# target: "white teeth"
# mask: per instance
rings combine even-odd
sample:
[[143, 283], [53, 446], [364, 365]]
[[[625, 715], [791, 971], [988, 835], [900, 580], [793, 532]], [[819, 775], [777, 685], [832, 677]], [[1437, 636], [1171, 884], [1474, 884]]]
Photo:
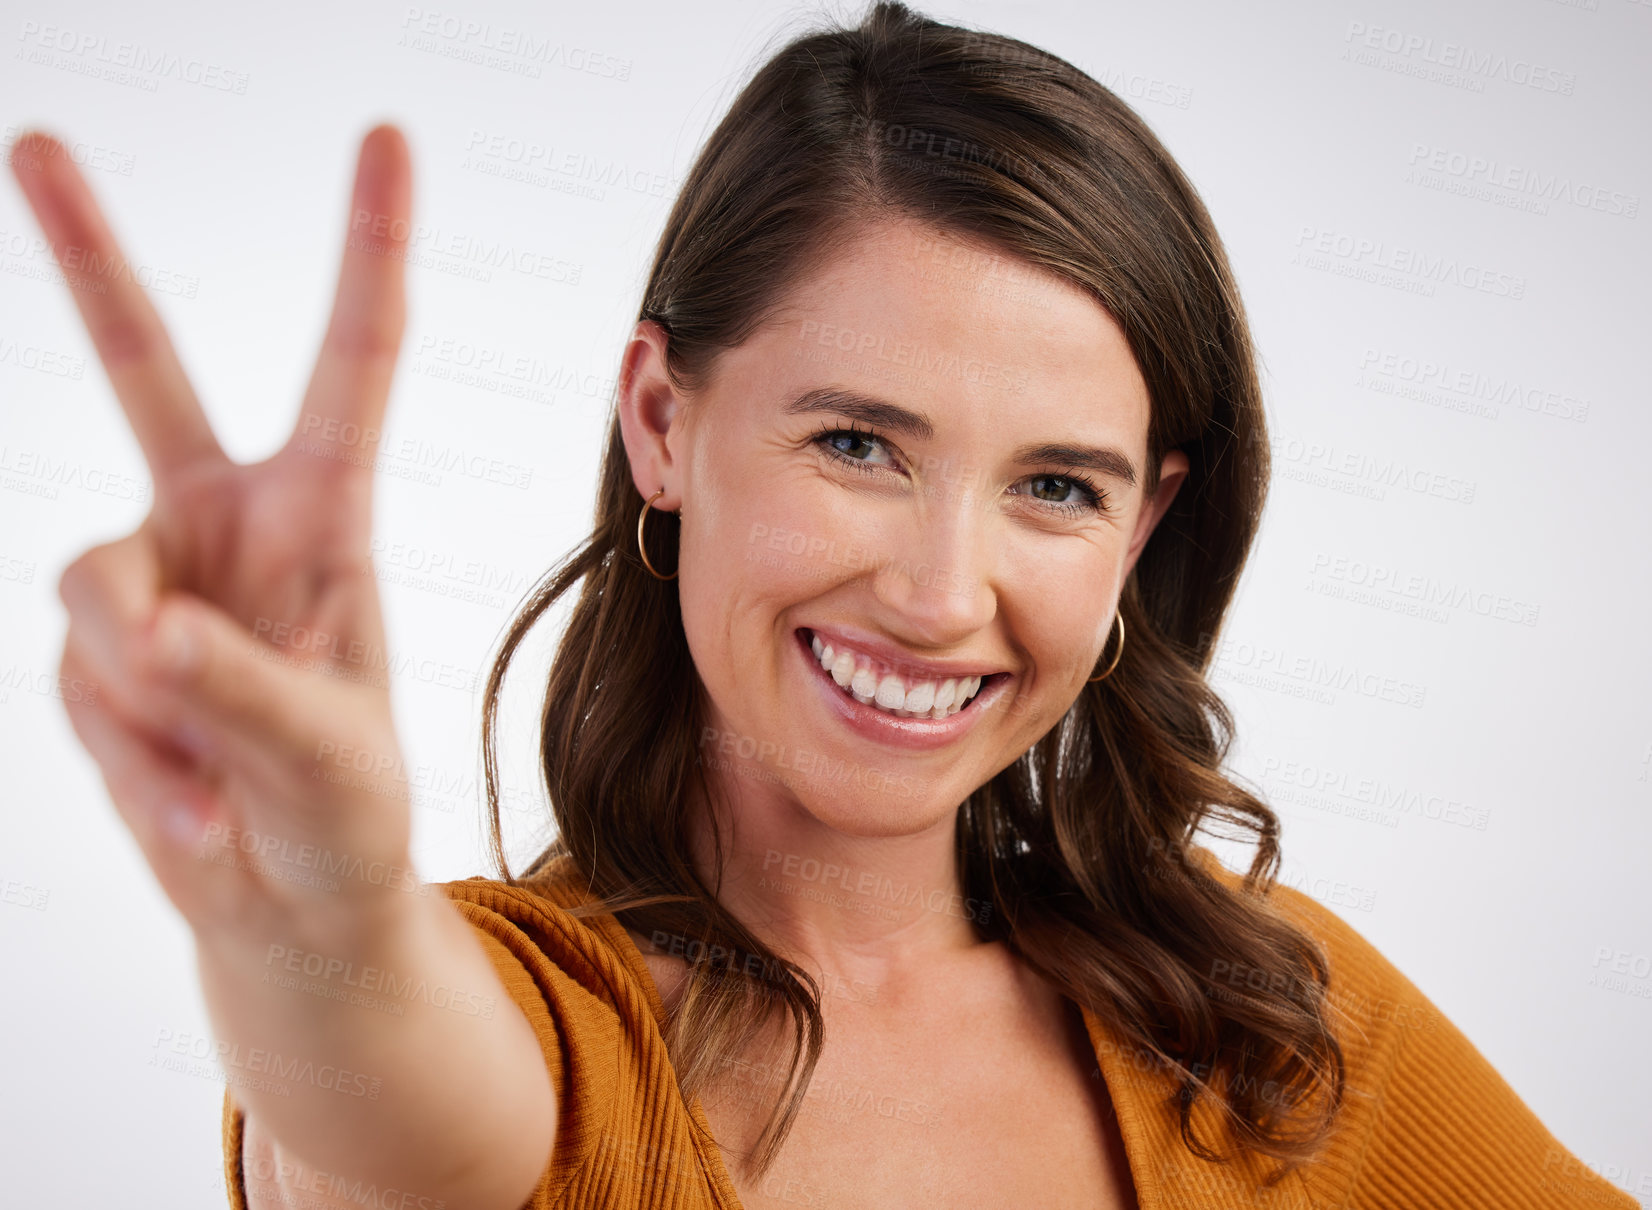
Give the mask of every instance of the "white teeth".
[[851, 679], [850, 686], [855, 695], [870, 700], [876, 696], [877, 688], [877, 681], [869, 666], [856, 668]]
[[855, 668], [855, 660], [853, 655], [845, 650], [836, 654], [835, 659], [829, 667], [834, 680], [840, 687], [848, 688], [853, 677]]
[[904, 678], [888, 672], [880, 679], [869, 660], [847, 649], [837, 649], [817, 636], [811, 635], [810, 647], [817, 661], [832, 677], [836, 684], [850, 693], [856, 700], [902, 717], [924, 717], [941, 720], [960, 710], [980, 688], [983, 678], [979, 676], [918, 681], [908, 692]]
[[905, 709], [906, 692], [903, 681], [897, 676], [889, 673], [878, 684], [875, 699], [880, 707], [890, 710]]
[[928, 714], [934, 704], [935, 690], [936, 686], [932, 681], [921, 682], [906, 694], [905, 709], [915, 714]]
[[957, 697], [958, 681], [954, 678], [949, 678], [939, 683], [932, 703], [933, 707], [945, 710], [952, 706]]

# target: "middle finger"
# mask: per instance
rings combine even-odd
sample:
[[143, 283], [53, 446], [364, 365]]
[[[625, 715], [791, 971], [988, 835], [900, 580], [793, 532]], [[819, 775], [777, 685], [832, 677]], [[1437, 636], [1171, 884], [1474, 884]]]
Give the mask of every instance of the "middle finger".
[[367, 475], [377, 448], [405, 322], [404, 262], [410, 237], [411, 173], [406, 142], [397, 128], [383, 124], [368, 132], [361, 144], [347, 230], [331, 317], [291, 440], [331, 447], [334, 433], [354, 433], [349, 457], [331, 465], [357, 467]]

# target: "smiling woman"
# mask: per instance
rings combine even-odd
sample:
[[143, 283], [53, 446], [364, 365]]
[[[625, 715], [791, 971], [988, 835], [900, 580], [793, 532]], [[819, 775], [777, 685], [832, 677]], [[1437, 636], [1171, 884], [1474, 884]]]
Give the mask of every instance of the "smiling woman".
[[[935, 23], [895, 4], [877, 4], [859, 26], [799, 38], [759, 69], [703, 148], [665, 225], [622, 367], [591, 534], [515, 621], [486, 689], [490, 800], [498, 693], [510, 658], [537, 619], [578, 583], [582, 588], [547, 684], [541, 754], [559, 837], [518, 876], [510, 873], [493, 804], [493, 846], [502, 878], [449, 885], [474, 924], [514, 949], [500, 973], [543, 998], [548, 1063], [575, 1033], [563, 1016], [582, 988], [605, 1002], [623, 1059], [599, 1093], [561, 1070], [565, 1128], [534, 1204], [923, 1204], [1417, 1206], [1551, 1206], [1620, 1198], [1569, 1157], [1474, 1049], [1380, 953], [1308, 897], [1276, 885], [1278, 824], [1271, 810], [1222, 774], [1232, 719], [1204, 676], [1259, 520], [1270, 472], [1262, 406], [1243, 306], [1207, 210], [1159, 141], [1119, 98], [1061, 59], [1015, 40]], [[625, 1145], [665, 1137], [709, 1185], [681, 1202], [663, 1164], [607, 1166], [597, 1121], [630, 1120]], [[1214, 820], [1249, 831], [1257, 849], [1241, 879], [1193, 841]]]

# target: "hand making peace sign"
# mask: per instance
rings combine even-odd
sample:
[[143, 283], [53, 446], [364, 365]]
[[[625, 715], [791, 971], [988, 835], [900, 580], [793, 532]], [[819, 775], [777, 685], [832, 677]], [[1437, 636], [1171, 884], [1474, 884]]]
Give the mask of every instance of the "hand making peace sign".
[[[154, 477], [154, 506], [134, 533], [83, 552], [60, 577], [59, 592], [70, 616], [60, 673], [98, 684], [93, 701], [65, 702], [74, 730], [101, 768], [109, 793], [168, 896], [197, 932], [267, 930], [298, 917], [337, 919], [417, 886], [409, 870], [410, 809], [391, 715], [381, 610], [369, 556], [373, 457], [404, 326], [403, 260], [411, 199], [409, 156], [399, 130], [380, 125], [363, 140], [350, 211], [354, 238], [347, 238], [333, 311], [292, 437], [270, 458], [245, 466], [226, 458], [151, 303], [133, 277], [86, 183], [59, 142], [34, 132], [16, 139], [10, 164], [60, 264], [99, 268], [67, 274], [73, 297]], [[302, 649], [280, 644], [287, 635], [307, 641]], [[189, 652], [173, 664], [166, 652]]]

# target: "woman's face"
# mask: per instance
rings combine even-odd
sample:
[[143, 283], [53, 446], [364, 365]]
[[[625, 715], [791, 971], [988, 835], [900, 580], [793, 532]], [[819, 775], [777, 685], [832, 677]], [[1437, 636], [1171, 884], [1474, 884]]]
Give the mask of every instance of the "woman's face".
[[[1143, 497], [1149, 406], [1146, 387], [1117, 324], [1081, 290], [1032, 266], [910, 221], [880, 220], [800, 286], [766, 326], [720, 358], [712, 382], [690, 401], [672, 390], [663, 374], [664, 333], [645, 322], [627, 351], [621, 382], [621, 421], [638, 489], [645, 498], [666, 487], [655, 507], [683, 510], [676, 591], [689, 647], [712, 706], [699, 757], [743, 806], [759, 799], [853, 836], [904, 835], [935, 825], [1048, 731], [1118, 648], [1113, 615], [1122, 583], [1187, 470], [1185, 454], [1169, 454], [1155, 499]], [[984, 678], [975, 697], [957, 710], [975, 675]]]

